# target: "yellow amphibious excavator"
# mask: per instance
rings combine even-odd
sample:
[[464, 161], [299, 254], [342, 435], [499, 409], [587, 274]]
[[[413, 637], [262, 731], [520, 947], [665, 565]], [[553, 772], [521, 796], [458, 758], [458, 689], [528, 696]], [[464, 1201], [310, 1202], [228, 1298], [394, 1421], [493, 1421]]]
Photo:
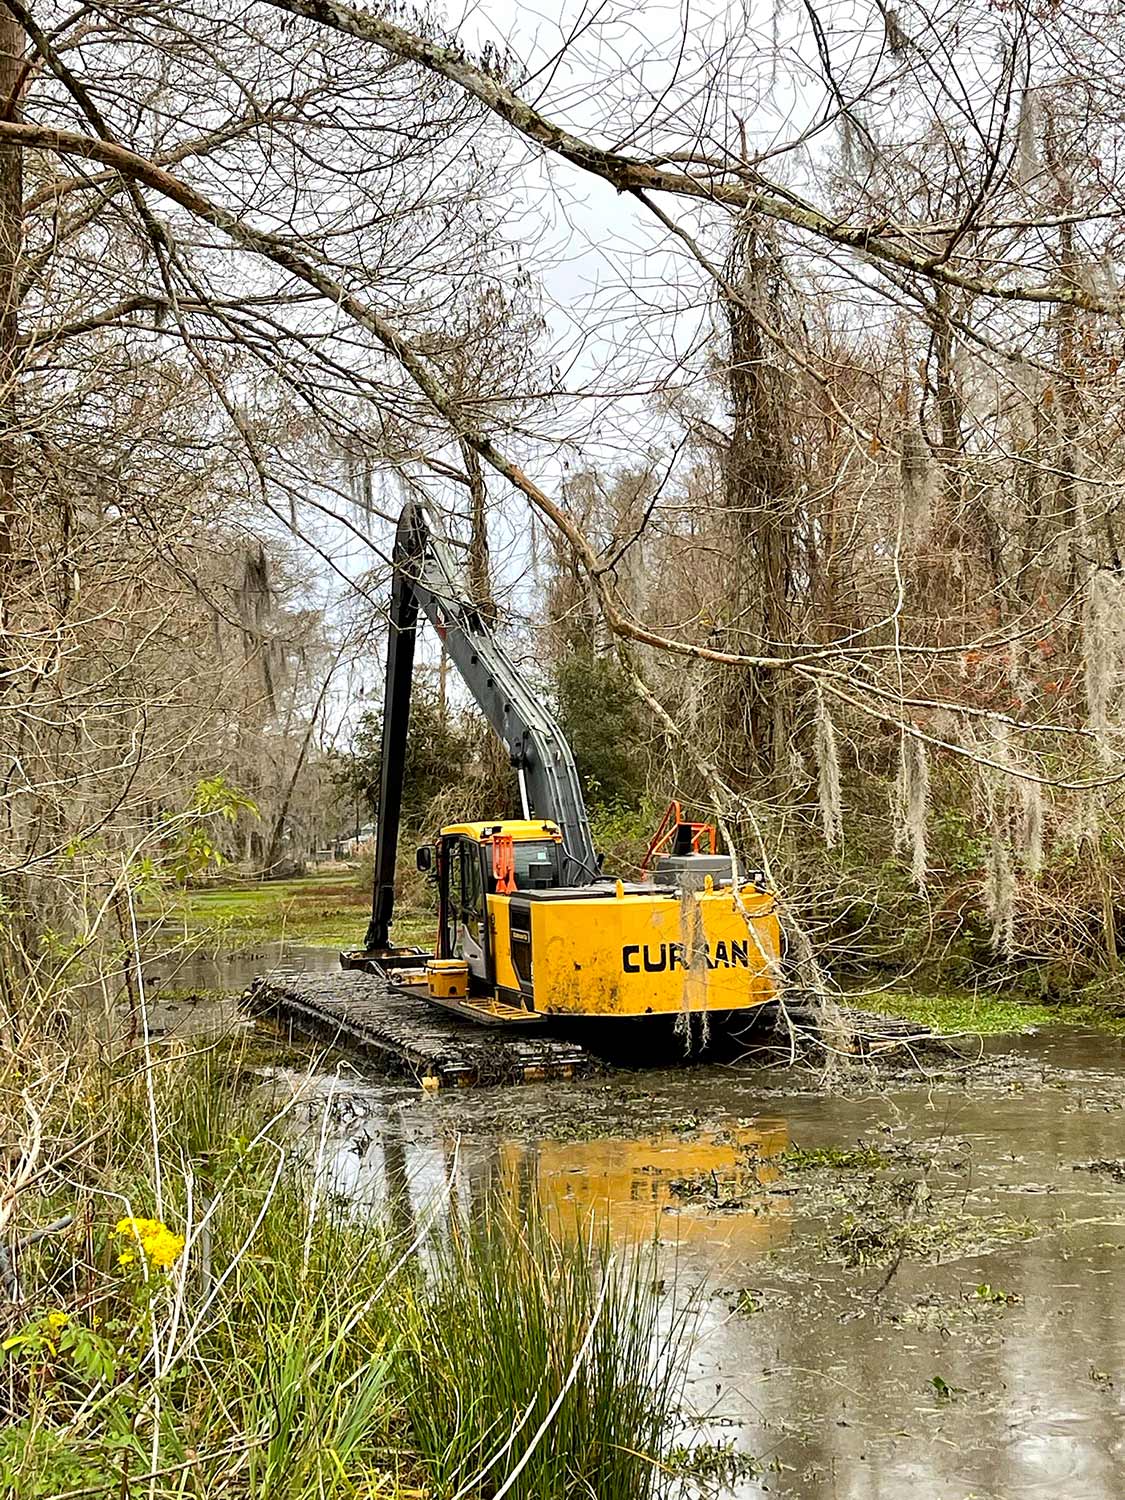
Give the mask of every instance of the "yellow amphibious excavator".
[[[652, 1018], [688, 1011], [744, 1012], [773, 999], [781, 934], [773, 900], [759, 875], [735, 879], [733, 857], [717, 853], [713, 828], [685, 820], [674, 802], [650, 846], [647, 879], [630, 883], [605, 876], [595, 850], [572, 752], [557, 722], [527, 683], [481, 613], [465, 596], [451, 545], [428, 526], [422, 506], [409, 502], [399, 520], [394, 548], [372, 914], [363, 949], [342, 953], [342, 965], [383, 975], [396, 990], [417, 994], [483, 1023], [526, 1026], [554, 1019]], [[451, 824], [417, 852], [417, 864], [438, 883], [438, 933], [435, 953], [392, 945], [390, 935], [414, 652], [420, 608], [429, 619], [475, 700], [510, 752], [523, 804], [521, 819], [490, 818]]]

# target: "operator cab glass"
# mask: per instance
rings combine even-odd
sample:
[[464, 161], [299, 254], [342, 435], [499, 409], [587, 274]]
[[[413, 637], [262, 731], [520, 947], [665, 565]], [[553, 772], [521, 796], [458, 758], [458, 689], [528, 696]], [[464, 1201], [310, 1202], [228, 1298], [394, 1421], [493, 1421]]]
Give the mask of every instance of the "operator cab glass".
[[[441, 929], [440, 956], [463, 958], [469, 963], [470, 975], [482, 981], [488, 974], [485, 896], [496, 895], [497, 878], [493, 872], [493, 844], [459, 834], [442, 834], [439, 847]], [[513, 877], [516, 891], [537, 891], [555, 889], [563, 884], [562, 846], [556, 839], [512, 841]]]
[[[497, 895], [498, 880], [494, 870], [494, 849], [491, 841], [458, 832], [442, 833], [439, 844], [440, 925], [442, 929], [441, 957], [466, 957], [473, 973], [484, 967], [484, 954], [487, 943], [485, 897]], [[512, 878], [516, 893], [553, 890], [563, 886], [563, 854], [561, 842], [554, 839], [516, 839], [511, 842]]]
[[483, 976], [486, 967], [484, 926], [485, 920], [483, 873], [480, 846], [474, 841], [460, 837], [444, 839], [445, 886], [442, 894], [443, 956], [464, 958], [468, 961], [471, 973]]
[[557, 841], [539, 841], [515, 842], [513, 846], [515, 885], [520, 891], [553, 889], [561, 885], [561, 846]]

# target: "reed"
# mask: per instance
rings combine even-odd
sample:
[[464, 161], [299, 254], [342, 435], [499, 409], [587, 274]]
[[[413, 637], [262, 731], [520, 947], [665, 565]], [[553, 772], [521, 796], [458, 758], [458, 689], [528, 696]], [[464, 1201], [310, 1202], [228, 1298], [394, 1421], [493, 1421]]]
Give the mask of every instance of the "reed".
[[680, 1327], [660, 1327], [659, 1295], [649, 1255], [613, 1256], [605, 1236], [573, 1225], [563, 1234], [536, 1209], [503, 1200], [469, 1222], [451, 1225], [417, 1298], [413, 1299], [399, 1352], [404, 1408], [414, 1446], [443, 1494], [500, 1493], [530, 1500], [569, 1495], [597, 1495], [600, 1500], [642, 1500], [653, 1492], [668, 1414], [677, 1405], [682, 1376]]
[[[111, 1496], [348, 1500], [419, 1496], [642, 1497], [651, 1494], [682, 1379], [680, 1328], [664, 1325], [646, 1254], [611, 1255], [606, 1240], [548, 1222], [540, 1210], [498, 1199], [479, 1205], [468, 1220], [436, 1204], [431, 1229], [408, 1238], [389, 1213], [362, 1214], [313, 1181], [315, 1133], [262, 1086], [247, 1086], [238, 1050], [227, 1046], [110, 1057], [104, 1049], [41, 1039], [0, 1077], [6, 1139], [23, 1142], [13, 1165], [5, 1239], [18, 1290], [10, 1282], [0, 1372], [0, 1493], [26, 1500]], [[34, 1241], [38, 1230], [71, 1220]]]

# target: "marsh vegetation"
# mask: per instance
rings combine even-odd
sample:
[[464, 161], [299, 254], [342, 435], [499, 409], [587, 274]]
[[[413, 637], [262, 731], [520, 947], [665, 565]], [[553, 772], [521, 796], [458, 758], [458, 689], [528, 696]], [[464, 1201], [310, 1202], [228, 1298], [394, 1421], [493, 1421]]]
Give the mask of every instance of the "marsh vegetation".
[[489, 1213], [462, 1218], [439, 1192], [419, 1230], [409, 1235], [377, 1208], [358, 1214], [317, 1162], [315, 1131], [295, 1127], [300, 1086], [283, 1102], [243, 1068], [239, 1045], [217, 1040], [207, 1048], [120, 1052], [110, 1064], [99, 1049], [28, 1047], [5, 1078], [5, 1134], [18, 1145], [13, 1191], [6, 1200], [4, 1275], [9, 1312], [0, 1371], [0, 1474], [6, 1494], [30, 1500], [67, 1495], [247, 1496], [257, 1500], [303, 1500], [503, 1493], [526, 1498], [588, 1494], [631, 1500], [655, 1491], [683, 1381], [682, 1323], [660, 1323], [649, 1251], [611, 1246], [498, 1200]]

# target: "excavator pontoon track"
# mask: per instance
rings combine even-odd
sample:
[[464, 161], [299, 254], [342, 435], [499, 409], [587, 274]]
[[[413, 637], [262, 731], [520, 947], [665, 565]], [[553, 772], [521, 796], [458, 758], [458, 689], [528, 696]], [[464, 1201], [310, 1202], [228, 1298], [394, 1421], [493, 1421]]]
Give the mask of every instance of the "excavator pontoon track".
[[499, 1026], [481, 1027], [477, 1021], [458, 1016], [388, 981], [385, 976], [352, 969], [336, 974], [265, 975], [256, 980], [242, 1000], [246, 1009], [255, 1016], [268, 1018], [296, 1033], [368, 1055], [389, 1071], [445, 1086], [466, 1087], [572, 1078], [593, 1070], [595, 1062], [582, 1047], [570, 1041]]

